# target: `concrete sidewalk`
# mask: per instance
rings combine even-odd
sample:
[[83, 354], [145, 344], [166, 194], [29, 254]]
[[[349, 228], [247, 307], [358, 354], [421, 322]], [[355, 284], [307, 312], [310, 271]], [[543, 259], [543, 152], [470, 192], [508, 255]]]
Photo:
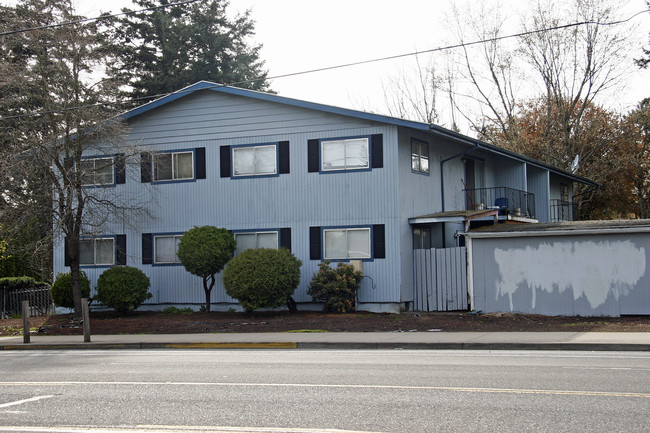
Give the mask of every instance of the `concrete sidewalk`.
[[219, 333], [183, 334], [92, 335], [90, 343], [83, 343], [83, 335], [69, 336], [52, 336], [30, 335], [31, 343], [24, 344], [22, 336], [10, 337], [0, 337], [0, 350], [47, 350], [70, 349], [157, 349], [161, 348], [246, 349], [262, 348], [271, 349], [410, 349], [530, 350], [645, 351], [650, 351], [650, 333], [561, 332], [378, 332], [356, 333]]

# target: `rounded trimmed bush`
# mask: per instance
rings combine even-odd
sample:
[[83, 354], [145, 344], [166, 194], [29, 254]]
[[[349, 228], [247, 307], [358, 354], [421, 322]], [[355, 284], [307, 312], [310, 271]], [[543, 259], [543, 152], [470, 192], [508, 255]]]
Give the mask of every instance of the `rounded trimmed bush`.
[[205, 305], [205, 311], [209, 312], [211, 304], [210, 295], [215, 282], [215, 275], [221, 271], [227, 262], [231, 259], [236, 247], [236, 242], [232, 233], [226, 229], [212, 226], [195, 227], [184, 233], [180, 241], [177, 254], [180, 261], [187, 271], [202, 278], [206, 300]]
[[228, 295], [238, 300], [245, 310], [250, 311], [260, 308], [274, 308], [289, 302], [300, 281], [300, 268], [303, 263], [286, 249], [260, 249], [248, 249], [238, 256], [229, 261], [223, 273], [223, 282]]
[[150, 284], [149, 278], [140, 270], [136, 268], [128, 266], [115, 266], [104, 271], [100, 276], [97, 283], [97, 294], [95, 298], [105, 305], [114, 309], [119, 312], [124, 313], [132, 311], [136, 309], [146, 300], [153, 296], [148, 291]]
[[[70, 272], [66, 273], [62, 273], [58, 274], [50, 289], [51, 296], [54, 303], [57, 306], [65, 308], [74, 309], [74, 300], [72, 288], [72, 278]], [[84, 272], [80, 272], [81, 292], [83, 298], [89, 298], [90, 294], [90, 282]]]

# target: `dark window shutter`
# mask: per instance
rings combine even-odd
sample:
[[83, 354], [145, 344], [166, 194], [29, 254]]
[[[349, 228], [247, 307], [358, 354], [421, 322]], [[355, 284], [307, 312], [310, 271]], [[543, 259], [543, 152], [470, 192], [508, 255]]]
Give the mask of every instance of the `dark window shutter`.
[[115, 184], [125, 184], [125, 154], [118, 154], [115, 158]]
[[68, 242], [67, 238], [68, 237], [64, 238], [64, 266], [69, 267], [70, 265], [70, 259], [68, 249]]
[[289, 141], [282, 141], [278, 143], [279, 167], [279, 173], [281, 174], [290, 173], [290, 162], [289, 145]]
[[291, 229], [289, 228], [281, 228], [280, 231], [280, 248], [284, 248], [290, 251], [291, 253]]
[[141, 182], [143, 183], [152, 182], [152, 158], [151, 154], [147, 152], [143, 152], [141, 155]]
[[312, 139], [308, 141], [308, 172], [319, 172], [319, 139]]
[[321, 227], [310, 227], [310, 260], [321, 260]]
[[153, 235], [149, 233], [150, 234], [142, 234], [142, 264], [153, 264]]
[[383, 134], [376, 134], [371, 136], [371, 148], [372, 164], [372, 168], [383, 168]]
[[231, 165], [230, 146], [220, 146], [220, 178], [226, 178], [231, 176]]
[[206, 164], [205, 151], [205, 147], [200, 147], [195, 149], [195, 167], [196, 179], [206, 179]]
[[377, 225], [373, 225], [373, 258], [382, 258], [382, 259], [386, 257], [385, 248], [385, 225], [381, 224]]
[[116, 265], [126, 265], [126, 235], [122, 234], [116, 236]]

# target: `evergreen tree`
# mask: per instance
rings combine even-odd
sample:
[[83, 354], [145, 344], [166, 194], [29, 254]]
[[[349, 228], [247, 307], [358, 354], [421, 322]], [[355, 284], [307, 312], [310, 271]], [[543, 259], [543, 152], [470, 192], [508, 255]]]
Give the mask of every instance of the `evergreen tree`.
[[[130, 86], [130, 91], [124, 93], [131, 98], [143, 98], [172, 92], [201, 80], [205, 80], [258, 90], [268, 90], [267, 73], [263, 68], [264, 63], [259, 56], [260, 45], [250, 45], [247, 40], [254, 32], [254, 23], [248, 11], [231, 19], [226, 16], [227, 0], [208, 0], [130, 14], [116, 20], [113, 30], [117, 60], [108, 68], [109, 75], [120, 78]], [[140, 10], [173, 3], [173, 0], [133, 0]], [[122, 12], [131, 12], [125, 8]]]

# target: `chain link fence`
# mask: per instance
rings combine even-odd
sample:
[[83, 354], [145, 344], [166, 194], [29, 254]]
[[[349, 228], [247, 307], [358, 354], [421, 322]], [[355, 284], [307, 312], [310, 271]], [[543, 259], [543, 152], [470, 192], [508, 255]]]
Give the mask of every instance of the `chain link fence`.
[[14, 316], [22, 313], [22, 301], [29, 300], [30, 310], [30, 316], [44, 316], [54, 313], [54, 305], [51, 296], [49, 286], [38, 286], [33, 288], [21, 290], [2, 291], [2, 309], [1, 313], [3, 318]]

